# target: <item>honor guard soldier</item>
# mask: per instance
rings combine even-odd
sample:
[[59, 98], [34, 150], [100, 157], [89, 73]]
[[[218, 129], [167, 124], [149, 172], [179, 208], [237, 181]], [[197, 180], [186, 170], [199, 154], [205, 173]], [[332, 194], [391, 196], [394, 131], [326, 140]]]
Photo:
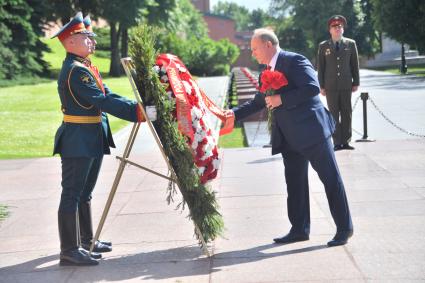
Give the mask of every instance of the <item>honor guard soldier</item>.
[[342, 36], [347, 23], [346, 18], [340, 15], [335, 15], [330, 18], [327, 23], [331, 38], [320, 43], [318, 50], [317, 67], [318, 77], [322, 95], [326, 96], [327, 103], [330, 111], [336, 123], [336, 129], [333, 135], [334, 150], [346, 149], [350, 150], [355, 149], [349, 143], [352, 136], [352, 106], [351, 102], [352, 92], [357, 91], [359, 84], [359, 67], [357, 46], [354, 40]]
[[[106, 113], [131, 122], [141, 122], [145, 121], [139, 105], [135, 102], [122, 97], [114, 93], [104, 84], [97, 68], [91, 64], [88, 56], [94, 52], [96, 43], [94, 39], [95, 34], [91, 31], [89, 18], [83, 19], [80, 11], [72, 20], [61, 28], [53, 37], [58, 37], [67, 52], [58, 78], [58, 89], [63, 115], [63, 120], [55, 135], [54, 148], [54, 154], [60, 154], [62, 166], [62, 190], [58, 214], [58, 224], [61, 250], [60, 255], [60, 265], [97, 265], [98, 261], [93, 257], [100, 258], [100, 254], [93, 254], [89, 256], [87, 251], [90, 247], [93, 235], [90, 204], [92, 193], [96, 183], [104, 154], [110, 154], [110, 147], [115, 147]], [[112, 250], [111, 243], [98, 241], [95, 244], [94, 252], [107, 252]]]

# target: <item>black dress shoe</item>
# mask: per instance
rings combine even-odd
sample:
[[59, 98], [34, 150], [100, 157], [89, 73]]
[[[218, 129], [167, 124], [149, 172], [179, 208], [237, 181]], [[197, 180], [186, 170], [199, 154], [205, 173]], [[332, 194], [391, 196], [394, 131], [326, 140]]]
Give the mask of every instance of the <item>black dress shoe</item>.
[[100, 240], [98, 241], [104, 245], [111, 246], [112, 248], [112, 242], [108, 241], [100, 241]]
[[338, 151], [343, 149], [343, 147], [342, 149], [343, 145], [335, 145], [334, 147], [334, 151]]
[[345, 145], [344, 143], [341, 147], [341, 149], [346, 150], [354, 150], [355, 148], [347, 143]]
[[[94, 259], [100, 259], [102, 258], [102, 254], [100, 253], [92, 252], [90, 256]], [[80, 248], [80, 250], [83, 254], [88, 255], [89, 255], [89, 251], [82, 248]]]
[[353, 230], [348, 230], [350, 231], [343, 231], [337, 232], [333, 239], [326, 244], [330, 247], [343, 245], [347, 244], [349, 238], [352, 237], [353, 234]]
[[62, 266], [90, 266], [97, 265], [100, 263], [99, 262], [81, 251], [80, 249], [76, 248], [71, 250], [63, 252], [60, 253], [60, 263], [58, 263]]
[[272, 240], [276, 243], [283, 244], [287, 244], [296, 242], [305, 241], [309, 240], [309, 235], [300, 234], [288, 233], [288, 234], [280, 238], [276, 238]]
[[[112, 247], [109, 245], [104, 244], [100, 241], [96, 241], [95, 245], [94, 246], [93, 252], [99, 253], [110, 252], [112, 251]], [[81, 245], [82, 248], [88, 251], [90, 250], [91, 244], [92, 243], [86, 243], [82, 242]]]

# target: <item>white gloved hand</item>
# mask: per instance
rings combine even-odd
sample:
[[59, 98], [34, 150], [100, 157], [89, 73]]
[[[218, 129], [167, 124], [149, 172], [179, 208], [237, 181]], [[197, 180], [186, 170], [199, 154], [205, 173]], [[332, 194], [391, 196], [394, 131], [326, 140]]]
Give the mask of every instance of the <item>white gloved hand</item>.
[[146, 109], [145, 110], [148, 117], [151, 122], [152, 120], [152, 122], [157, 120], [157, 111], [155, 106], [146, 106]]

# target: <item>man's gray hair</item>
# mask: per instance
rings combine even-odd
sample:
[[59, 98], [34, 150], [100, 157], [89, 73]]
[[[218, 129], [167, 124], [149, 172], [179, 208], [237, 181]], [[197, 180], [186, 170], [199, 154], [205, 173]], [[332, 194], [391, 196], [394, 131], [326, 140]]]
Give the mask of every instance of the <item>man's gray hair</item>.
[[272, 29], [268, 28], [261, 28], [254, 30], [254, 32], [253, 37], [258, 37], [264, 42], [270, 41], [271, 42], [273, 46], [279, 45], [279, 41], [276, 35]]

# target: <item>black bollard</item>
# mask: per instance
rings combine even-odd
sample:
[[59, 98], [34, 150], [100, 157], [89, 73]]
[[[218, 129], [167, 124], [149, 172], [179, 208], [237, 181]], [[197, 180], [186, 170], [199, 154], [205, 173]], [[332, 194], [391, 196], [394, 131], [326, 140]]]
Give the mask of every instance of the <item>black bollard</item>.
[[356, 142], [371, 142], [376, 141], [372, 139], [368, 139], [367, 126], [367, 101], [369, 98], [369, 96], [367, 92], [363, 92], [361, 93], [361, 97], [363, 104], [363, 137], [360, 139], [356, 140]]

